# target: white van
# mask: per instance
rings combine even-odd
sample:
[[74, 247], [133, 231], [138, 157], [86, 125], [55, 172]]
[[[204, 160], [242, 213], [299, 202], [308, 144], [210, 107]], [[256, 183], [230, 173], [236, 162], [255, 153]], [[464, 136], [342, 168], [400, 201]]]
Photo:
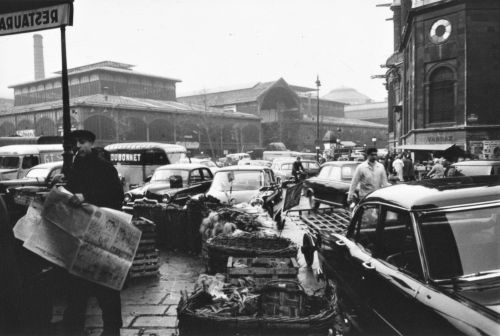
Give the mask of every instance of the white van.
[[27, 171], [34, 166], [39, 164], [63, 160], [63, 148], [62, 144], [45, 144], [41, 145], [35, 144], [29, 144], [25, 145], [10, 145], [0, 147], [0, 180], [5, 180], [16, 179], [24, 177]]

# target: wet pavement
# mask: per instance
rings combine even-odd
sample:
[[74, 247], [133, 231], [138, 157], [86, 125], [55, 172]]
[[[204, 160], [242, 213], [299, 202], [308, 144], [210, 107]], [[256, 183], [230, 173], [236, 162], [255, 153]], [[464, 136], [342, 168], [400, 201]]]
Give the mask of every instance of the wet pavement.
[[[161, 335], [177, 335], [177, 305], [180, 299], [180, 290], [186, 290], [190, 293], [194, 288], [195, 281], [205, 270], [200, 256], [195, 256], [180, 252], [160, 250], [160, 265], [159, 275], [147, 278], [130, 280], [121, 292], [123, 324], [120, 334], [124, 336]], [[322, 287], [322, 283], [316, 281], [315, 271], [316, 259], [312, 268], [308, 268], [302, 255], [299, 250], [297, 258], [300, 267], [298, 278], [308, 293], [312, 293], [316, 289]], [[101, 312], [96, 300], [93, 298], [89, 300], [86, 316], [85, 330], [87, 335], [99, 335], [102, 330]], [[289, 212], [282, 235], [291, 239], [298, 244], [302, 243], [303, 232], [298, 223], [298, 212]], [[54, 307], [53, 322], [61, 321], [65, 307], [64, 300], [60, 299]], [[306, 208], [309, 204], [303, 199], [299, 207]]]

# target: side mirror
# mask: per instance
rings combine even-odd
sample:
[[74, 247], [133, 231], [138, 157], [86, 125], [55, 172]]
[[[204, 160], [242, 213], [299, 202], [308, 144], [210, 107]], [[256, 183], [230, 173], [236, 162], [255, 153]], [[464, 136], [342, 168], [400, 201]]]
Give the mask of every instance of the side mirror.
[[147, 183], [151, 181], [152, 175], [148, 175], [150, 176], [147, 176], [144, 180], [145, 183]]

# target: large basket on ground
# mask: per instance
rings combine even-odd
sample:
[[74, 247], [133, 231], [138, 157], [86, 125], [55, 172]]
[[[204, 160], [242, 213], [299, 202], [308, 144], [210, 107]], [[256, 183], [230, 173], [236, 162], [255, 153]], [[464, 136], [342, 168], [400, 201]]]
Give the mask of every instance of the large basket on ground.
[[264, 257], [287, 258], [293, 258], [297, 257], [298, 246], [287, 238], [275, 236], [263, 236], [253, 233], [246, 233], [239, 236], [219, 235], [208, 240], [204, 245], [205, 262], [209, 272], [220, 272], [225, 273], [229, 256], [238, 257]]
[[188, 297], [183, 296], [179, 302], [177, 314], [179, 321], [178, 327], [181, 335], [223, 335], [241, 333], [268, 334], [304, 334], [321, 333], [326, 335], [329, 329], [333, 329], [337, 312], [337, 303], [332, 291], [326, 291], [325, 295], [319, 296], [308, 295], [297, 281], [270, 281], [264, 288], [255, 293], [260, 293], [257, 312], [251, 315], [240, 315], [236, 316], [218, 315], [218, 313], [200, 312], [200, 308], [210, 304], [210, 296], [205, 292], [199, 291]]

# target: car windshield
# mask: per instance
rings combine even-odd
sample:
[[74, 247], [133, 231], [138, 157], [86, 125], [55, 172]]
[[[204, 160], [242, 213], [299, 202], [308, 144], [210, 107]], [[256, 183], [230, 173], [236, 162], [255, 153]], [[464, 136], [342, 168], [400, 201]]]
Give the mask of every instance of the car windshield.
[[45, 179], [48, 175], [50, 171], [50, 169], [48, 168], [33, 168], [28, 171], [26, 175], [26, 178], [33, 178], [38, 179], [36, 178], [41, 178]]
[[456, 165], [457, 172], [456, 175], [461, 176], [470, 176], [487, 175], [491, 175], [492, 167], [488, 165], [484, 165], [472, 166], [466, 165], [460, 166], [462, 165]]
[[500, 270], [500, 260], [499, 256], [500, 246], [500, 206], [486, 208], [449, 212], [440, 212], [423, 215], [420, 220], [424, 247], [427, 258], [431, 279], [448, 279], [468, 275], [479, 274], [494, 270]]
[[157, 169], [154, 173], [151, 179], [151, 181], [159, 181], [168, 182], [170, 177], [173, 176], [181, 176], [183, 184], [187, 183], [189, 172], [188, 170], [176, 169]]
[[[228, 190], [236, 191], [253, 190], [260, 189], [264, 184], [264, 177], [261, 171], [220, 171], [215, 174], [214, 179], [211, 186], [211, 189], [217, 191], [230, 191]], [[235, 177], [231, 183], [229, 178], [231, 174]]]
[[19, 157], [15, 156], [0, 156], [0, 168], [5, 169], [14, 169], [19, 167]]

